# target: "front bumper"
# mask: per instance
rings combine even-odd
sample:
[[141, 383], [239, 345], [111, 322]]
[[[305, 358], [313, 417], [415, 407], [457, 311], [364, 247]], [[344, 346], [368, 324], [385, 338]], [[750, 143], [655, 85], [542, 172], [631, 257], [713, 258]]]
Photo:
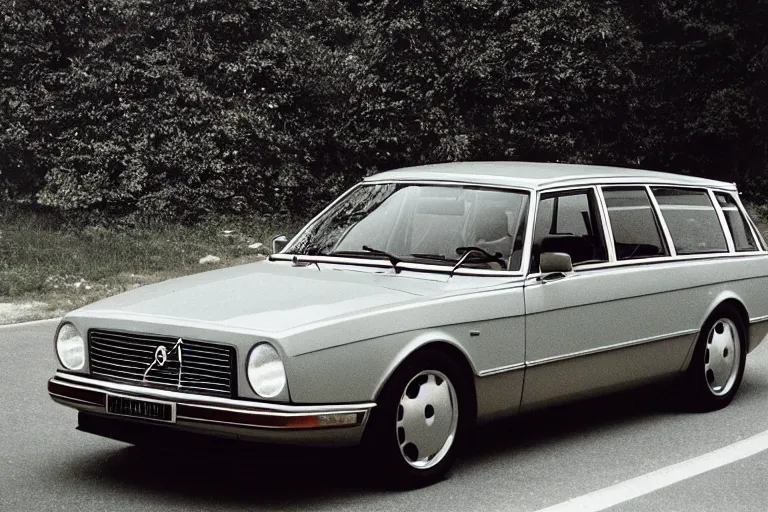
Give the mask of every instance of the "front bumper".
[[[272, 443], [319, 446], [351, 446], [359, 443], [373, 403], [329, 405], [284, 405], [198, 395], [98, 380], [83, 376], [58, 372], [48, 383], [48, 392], [52, 399], [58, 403], [74, 408], [91, 416], [99, 416], [122, 425], [123, 430], [147, 425], [151, 425], [162, 431], [180, 430], [230, 438]], [[107, 413], [107, 394], [138, 399], [158, 400], [174, 403], [175, 416], [171, 422], [159, 422], [130, 417], [119, 416]]]

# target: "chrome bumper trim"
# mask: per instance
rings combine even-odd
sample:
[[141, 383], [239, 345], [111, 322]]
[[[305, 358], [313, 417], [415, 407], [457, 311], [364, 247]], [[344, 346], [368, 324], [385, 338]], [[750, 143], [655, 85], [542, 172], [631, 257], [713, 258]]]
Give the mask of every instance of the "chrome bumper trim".
[[53, 378], [58, 381], [68, 381], [66, 383], [83, 384], [93, 389], [137, 395], [158, 399], [237, 409], [252, 409], [262, 414], [292, 415], [327, 414], [356, 411], [361, 412], [368, 411], [377, 405], [373, 402], [349, 404], [329, 405], [291, 405], [222, 398], [211, 396], [193, 394], [111, 382], [94, 379], [88, 377], [59, 372]]
[[[307, 437], [317, 433], [320, 444], [335, 444], [334, 439], [351, 444], [360, 437], [374, 403], [304, 406], [265, 404], [242, 400], [226, 399], [126, 385], [58, 372], [48, 383], [49, 396], [55, 401], [78, 410], [118, 420], [122, 418], [129, 421], [144, 423], [161, 424], [171, 428], [191, 427], [203, 431], [215, 432], [229, 429], [245, 438], [251, 438], [288, 443], [306, 444]], [[173, 424], [106, 413], [106, 397], [116, 393], [129, 398], [172, 401], [176, 411]]]

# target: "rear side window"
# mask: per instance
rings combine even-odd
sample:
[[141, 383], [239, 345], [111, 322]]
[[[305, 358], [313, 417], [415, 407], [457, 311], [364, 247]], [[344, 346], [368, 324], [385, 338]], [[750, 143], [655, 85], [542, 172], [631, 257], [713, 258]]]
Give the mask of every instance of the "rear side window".
[[626, 188], [604, 188], [603, 192], [613, 235], [617, 260], [624, 260], [665, 256], [669, 254], [654, 210], [645, 188], [638, 187]]
[[755, 251], [759, 249], [753, 237], [747, 222], [732, 196], [722, 193], [715, 193], [716, 197], [725, 217], [728, 226], [732, 235], [736, 251]]
[[677, 253], [682, 255], [721, 252], [728, 252], [725, 237], [715, 209], [707, 192], [703, 190], [666, 188], [657, 187], [652, 189], [660, 208], [665, 222], [670, 232]]

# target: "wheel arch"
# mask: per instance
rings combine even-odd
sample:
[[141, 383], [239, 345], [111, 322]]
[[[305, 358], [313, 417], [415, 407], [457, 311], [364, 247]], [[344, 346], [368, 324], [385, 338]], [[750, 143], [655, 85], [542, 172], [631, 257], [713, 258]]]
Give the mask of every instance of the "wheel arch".
[[749, 346], [748, 340], [750, 322], [749, 315], [743, 300], [735, 293], [730, 291], [719, 294], [713, 301], [699, 324], [700, 331], [706, 323], [717, 309], [723, 306], [731, 306], [738, 312], [742, 325], [747, 346]]
[[382, 391], [392, 376], [402, 365], [406, 361], [417, 353], [429, 350], [440, 351], [456, 362], [461, 369], [465, 385], [472, 396], [471, 405], [471, 413], [472, 417], [477, 417], [477, 391], [475, 385], [475, 379], [477, 372], [471, 358], [464, 348], [455, 340], [446, 334], [439, 335], [434, 333], [432, 334], [419, 336], [406, 345], [398, 354], [390, 364], [378, 383], [376, 388], [375, 399], [378, 400]]
[[[707, 312], [699, 322], [699, 331], [717, 309], [723, 306], [732, 306], [739, 314], [745, 336], [749, 336], [749, 314], [742, 298], [730, 291], [719, 294], [715, 299], [714, 299], [707, 310]], [[749, 341], [747, 338], [745, 341]]]
[[716, 296], [711, 302], [704, 315], [699, 319], [698, 326], [698, 331], [694, 337], [681, 371], [686, 371], [690, 364], [696, 347], [696, 343], [706, 323], [717, 309], [725, 305], [730, 305], [739, 313], [743, 329], [744, 341], [748, 352], [750, 351], [749, 342], [749, 318], [747, 310], [743, 300], [736, 294], [731, 291], [724, 291]]

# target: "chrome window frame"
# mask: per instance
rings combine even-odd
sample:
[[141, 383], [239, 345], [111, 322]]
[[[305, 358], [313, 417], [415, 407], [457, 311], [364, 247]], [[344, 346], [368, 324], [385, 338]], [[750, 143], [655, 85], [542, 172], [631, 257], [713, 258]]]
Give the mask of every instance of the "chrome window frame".
[[650, 190], [650, 186], [641, 185], [608, 184], [598, 186], [599, 193], [605, 212], [604, 216], [607, 224], [606, 228], [610, 236], [613, 255], [611, 262], [628, 261], [655, 259], [653, 258], [632, 258], [625, 260], [618, 260], [615, 253], [615, 240], [613, 235], [607, 203], [604, 196], [604, 189], [620, 188], [623, 189], [636, 189], [645, 191], [648, 198], [652, 213], [661, 229], [660, 238], [660, 242], [664, 243], [670, 256], [676, 253], [674, 246], [669, 244], [671, 238], [668, 228], [661, 215], [659, 206]]
[[654, 212], [662, 228], [662, 230], [669, 253], [669, 257], [677, 257], [678, 255], [669, 228], [663, 215], [659, 204], [652, 190], [651, 185], [645, 185], [645, 189], [649, 197], [654, 210]]
[[[313, 217], [286, 245], [286, 249], [292, 245], [328, 211], [359, 187], [370, 184], [400, 184], [446, 186], [467, 186], [514, 191], [529, 194], [529, 207], [522, 262], [520, 271], [491, 271], [483, 269], [458, 268], [453, 275], [474, 277], [537, 278], [542, 274], [531, 267], [534, 231], [538, 204], [543, 193], [577, 190], [593, 190], [596, 195], [598, 210], [602, 218], [601, 223], [609, 261], [574, 267], [574, 273], [631, 266], [709, 259], [738, 258], [765, 256], [768, 252], [768, 245], [744, 207], [734, 185], [725, 184], [721, 187], [699, 185], [679, 184], [671, 180], [657, 179], [649, 180], [617, 176], [608, 179], [604, 178], [584, 179], [577, 182], [548, 184], [536, 187], [523, 185], [491, 184], [466, 180], [420, 179], [365, 179], [347, 190]], [[677, 254], [672, 237], [651, 187], [689, 189], [707, 191], [712, 202], [713, 191], [728, 194], [734, 198], [742, 215], [746, 218], [752, 234], [760, 250], [750, 251], [734, 251], [685, 255]], [[614, 241], [602, 187], [636, 187], [645, 189], [657, 218], [670, 254], [662, 257], [616, 261]], [[387, 269], [393, 267], [388, 261], [362, 258], [346, 258], [325, 256], [297, 257], [298, 262], [349, 265]], [[448, 274], [446, 266], [404, 262], [397, 265], [398, 269], [441, 274]], [[270, 256], [271, 261], [293, 261], [294, 255], [281, 252]], [[723, 233], [727, 244], [731, 234], [727, 226]], [[716, 200], [714, 206], [719, 219], [721, 213]]]
[[[603, 266], [616, 262], [615, 255], [615, 249], [612, 242], [612, 232], [609, 240], [607, 234], [610, 230], [606, 231], [606, 213], [604, 199], [599, 191], [599, 185], [593, 184], [587, 185], [573, 185], [550, 187], [546, 187], [536, 191], [535, 196], [535, 206], [537, 207], [541, 199], [542, 195], [555, 193], [575, 191], [586, 191], [591, 190], [595, 195], [597, 212], [601, 217], [600, 225], [603, 231], [603, 240], [606, 245], [607, 262], [585, 265], [580, 265], [572, 270], [575, 272], [584, 269], [591, 269], [596, 266]], [[528, 254], [528, 268], [532, 259], [533, 240], [536, 217], [534, 216], [532, 225], [529, 232], [531, 239], [530, 251]], [[543, 274], [537, 270], [534, 272], [529, 272], [526, 278], [537, 278]], [[534, 210], [538, 213], [538, 207]]]
[[715, 193], [712, 189], [707, 189], [710, 200], [714, 207], [726, 240], [726, 245], [730, 253], [737, 252], [733, 235], [728, 225], [723, 211], [716, 198]]
[[[723, 191], [719, 190], [713, 190], [713, 196], [718, 207], [722, 212], [722, 208], [714, 195], [718, 193], [729, 196], [733, 201], [739, 213], [749, 229], [749, 233], [754, 241], [758, 249], [749, 251], [737, 251], [734, 240], [734, 252], [741, 254], [753, 254], [765, 251], [767, 248], [761, 234], [754, 223], [741, 201], [738, 192]], [[724, 211], [722, 216], [725, 216]], [[731, 232], [731, 238], [733, 235]]]
[[603, 237], [607, 247], [608, 262], [614, 262], [618, 261], [616, 254], [615, 241], [612, 230], [612, 227], [608, 213], [607, 203], [603, 194], [602, 186], [595, 186], [595, 193], [597, 197], [598, 207], [601, 212], [602, 221], [604, 234]]
[[747, 211], [740, 199], [739, 193], [736, 191], [732, 191], [731, 194], [735, 199], [740, 210], [744, 215], [748, 222], [756, 239], [759, 250], [754, 252], [761, 252], [763, 253], [768, 252], [768, 243]]
[[[528, 216], [523, 248], [521, 267], [518, 271], [475, 269], [461, 267], [452, 272], [452, 267], [445, 265], [405, 262], [397, 263], [398, 270], [406, 270], [439, 274], [481, 277], [509, 277], [521, 278], [528, 274], [532, 241], [532, 212], [535, 205], [533, 199], [537, 193], [532, 187], [504, 185], [491, 185], [469, 181], [384, 179], [380, 180], [365, 179], [350, 188], [322, 210], [303, 226], [295, 236], [291, 238], [284, 250], [289, 249], [308, 230], [315, 225], [322, 216], [353, 192], [363, 186], [387, 184], [442, 186], [446, 187], [467, 186], [476, 188], [495, 189], [526, 194], [529, 202]], [[384, 259], [355, 258], [335, 256], [316, 256], [296, 255], [282, 251], [269, 257], [269, 261], [295, 261], [303, 263], [324, 263], [381, 268], [392, 268], [392, 264]]]
[[[653, 183], [648, 183], [648, 190], [658, 207], [658, 212], [666, 228], [666, 232], [669, 237], [669, 242], [673, 245], [669, 246], [674, 250], [675, 257], [680, 258], [688, 256], [700, 256], [704, 255], [713, 256], [722, 256], [734, 254], [732, 239], [729, 245], [728, 239], [731, 235], [725, 224], [725, 220], [714, 198], [713, 189], [708, 187], [688, 185], [657, 185]], [[726, 245], [726, 251], [686, 254], [678, 254], [674, 244], [674, 240], [663, 216], [662, 209], [657, 200], [653, 191], [653, 187], [662, 188], [669, 188], [693, 190], [705, 193], [709, 199], [716, 214]]]
[[[751, 218], [746, 212], [734, 187], [710, 187], [706, 186], [677, 184], [663, 180], [642, 181], [627, 179], [622, 180], [603, 180], [596, 184], [594, 180], [585, 180], [586, 184], [542, 187], [536, 191], [536, 206], [543, 193], [572, 190], [582, 190], [594, 187], [600, 188], [605, 187], [636, 187], [645, 189], [650, 199], [655, 213], [657, 217], [670, 253], [668, 256], [617, 261], [617, 260], [574, 267], [574, 274], [599, 270], [657, 264], [686, 262], [690, 261], [714, 259], [734, 259], [756, 257], [765, 257], [768, 252], [768, 247]], [[702, 191], [706, 191], [712, 202], [710, 192], [720, 192], [729, 194], [735, 198], [740, 210], [744, 214], [761, 249], [754, 251], [736, 251], [718, 252], [683, 255], [677, 254], [672, 237], [655, 196], [651, 187], [691, 189]], [[601, 214], [605, 220], [609, 217], [604, 198], [601, 191]], [[531, 272], [526, 275], [526, 280], [536, 280], [543, 275], [539, 272]], [[723, 231], [726, 243], [731, 230]], [[719, 207], [715, 202], [714, 206], [717, 213]]]

